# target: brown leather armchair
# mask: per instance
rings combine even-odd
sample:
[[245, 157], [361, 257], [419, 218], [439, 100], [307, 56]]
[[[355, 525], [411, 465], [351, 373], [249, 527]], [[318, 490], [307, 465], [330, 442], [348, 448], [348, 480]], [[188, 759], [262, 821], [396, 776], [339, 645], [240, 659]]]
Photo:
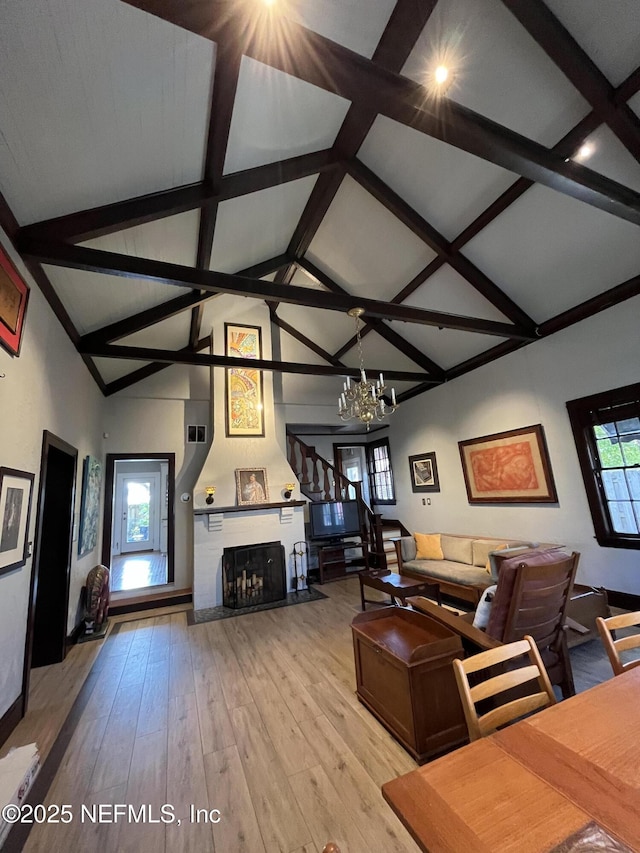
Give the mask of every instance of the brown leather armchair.
[[533, 550], [503, 561], [499, 569], [497, 586], [486, 631], [472, 627], [473, 614], [458, 616], [422, 597], [409, 598], [408, 603], [455, 631], [462, 639], [467, 655], [521, 639], [526, 635], [533, 636], [552, 683], [559, 686], [565, 699], [575, 693], [565, 630], [566, 611], [580, 556], [576, 551], [570, 555], [558, 550], [550, 551]]

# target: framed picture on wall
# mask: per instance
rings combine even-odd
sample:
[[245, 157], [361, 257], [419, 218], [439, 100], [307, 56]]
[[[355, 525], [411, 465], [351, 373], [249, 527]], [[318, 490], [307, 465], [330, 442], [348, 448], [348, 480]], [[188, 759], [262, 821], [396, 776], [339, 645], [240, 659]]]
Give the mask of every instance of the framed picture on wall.
[[269, 501], [269, 494], [267, 481], [266, 468], [248, 468], [246, 469], [236, 469], [235, 473], [236, 479], [237, 499], [238, 505], [264, 503]]
[[469, 503], [474, 504], [497, 503], [554, 503], [558, 501], [542, 425], [538, 424], [518, 429], [459, 442], [460, 454]]
[[92, 551], [96, 547], [99, 527], [100, 503], [102, 480], [102, 466], [98, 459], [88, 455], [84, 461], [78, 545], [78, 556], [81, 557]]
[[436, 456], [435, 452], [431, 452], [409, 456], [409, 461], [412, 491], [415, 492], [439, 492], [440, 488], [436, 460]]
[[0, 466], [0, 575], [25, 565], [28, 555], [28, 533], [34, 475], [30, 473]]
[[29, 293], [29, 289], [4, 249], [0, 245], [0, 343], [11, 355], [18, 356], [20, 351], [24, 323]]
[[[263, 385], [262, 370], [244, 367], [226, 369], [225, 399], [226, 411], [226, 436], [231, 437], [264, 436]], [[225, 323], [225, 355], [233, 357], [249, 359], [260, 359], [262, 355], [261, 331], [259, 327]]]

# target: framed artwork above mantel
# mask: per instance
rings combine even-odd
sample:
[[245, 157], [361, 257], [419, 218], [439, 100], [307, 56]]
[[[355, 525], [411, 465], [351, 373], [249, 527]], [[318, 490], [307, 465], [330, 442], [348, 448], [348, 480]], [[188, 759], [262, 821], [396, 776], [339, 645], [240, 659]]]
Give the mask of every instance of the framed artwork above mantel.
[[[264, 437], [263, 380], [262, 371], [244, 367], [226, 369], [225, 400], [225, 421], [227, 437]], [[249, 359], [261, 359], [262, 353], [261, 328], [238, 324], [225, 323], [225, 356]]]

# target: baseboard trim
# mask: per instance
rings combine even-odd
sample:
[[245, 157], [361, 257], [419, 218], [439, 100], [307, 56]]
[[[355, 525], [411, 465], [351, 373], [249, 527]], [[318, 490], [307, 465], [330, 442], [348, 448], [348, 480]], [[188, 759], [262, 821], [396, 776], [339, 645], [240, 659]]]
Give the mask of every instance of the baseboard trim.
[[635, 611], [640, 610], [640, 595], [639, 595], [611, 590], [607, 590], [608, 601], [609, 605], [631, 611]]
[[113, 604], [109, 606], [109, 615], [112, 616], [175, 605], [191, 603], [193, 597], [191, 592], [178, 595], [170, 595], [163, 597], [158, 597], [151, 599], [129, 600], [125, 603], [119, 604]]
[[11, 734], [22, 718], [23, 698], [22, 692], [4, 714], [0, 720], [0, 747], [4, 744]]
[[66, 640], [67, 650], [74, 645], [77, 644], [79, 638], [82, 634], [84, 629], [84, 622], [79, 622], [75, 627], [71, 633], [67, 636]]

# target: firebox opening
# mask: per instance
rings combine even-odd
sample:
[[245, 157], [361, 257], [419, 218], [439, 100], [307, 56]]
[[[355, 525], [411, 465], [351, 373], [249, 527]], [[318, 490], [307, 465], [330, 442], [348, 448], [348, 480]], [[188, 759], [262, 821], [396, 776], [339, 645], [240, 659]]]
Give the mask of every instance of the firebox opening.
[[286, 597], [286, 568], [284, 547], [280, 541], [252, 545], [224, 548], [222, 561], [223, 565], [222, 577], [224, 606], [236, 609], [281, 600]]

